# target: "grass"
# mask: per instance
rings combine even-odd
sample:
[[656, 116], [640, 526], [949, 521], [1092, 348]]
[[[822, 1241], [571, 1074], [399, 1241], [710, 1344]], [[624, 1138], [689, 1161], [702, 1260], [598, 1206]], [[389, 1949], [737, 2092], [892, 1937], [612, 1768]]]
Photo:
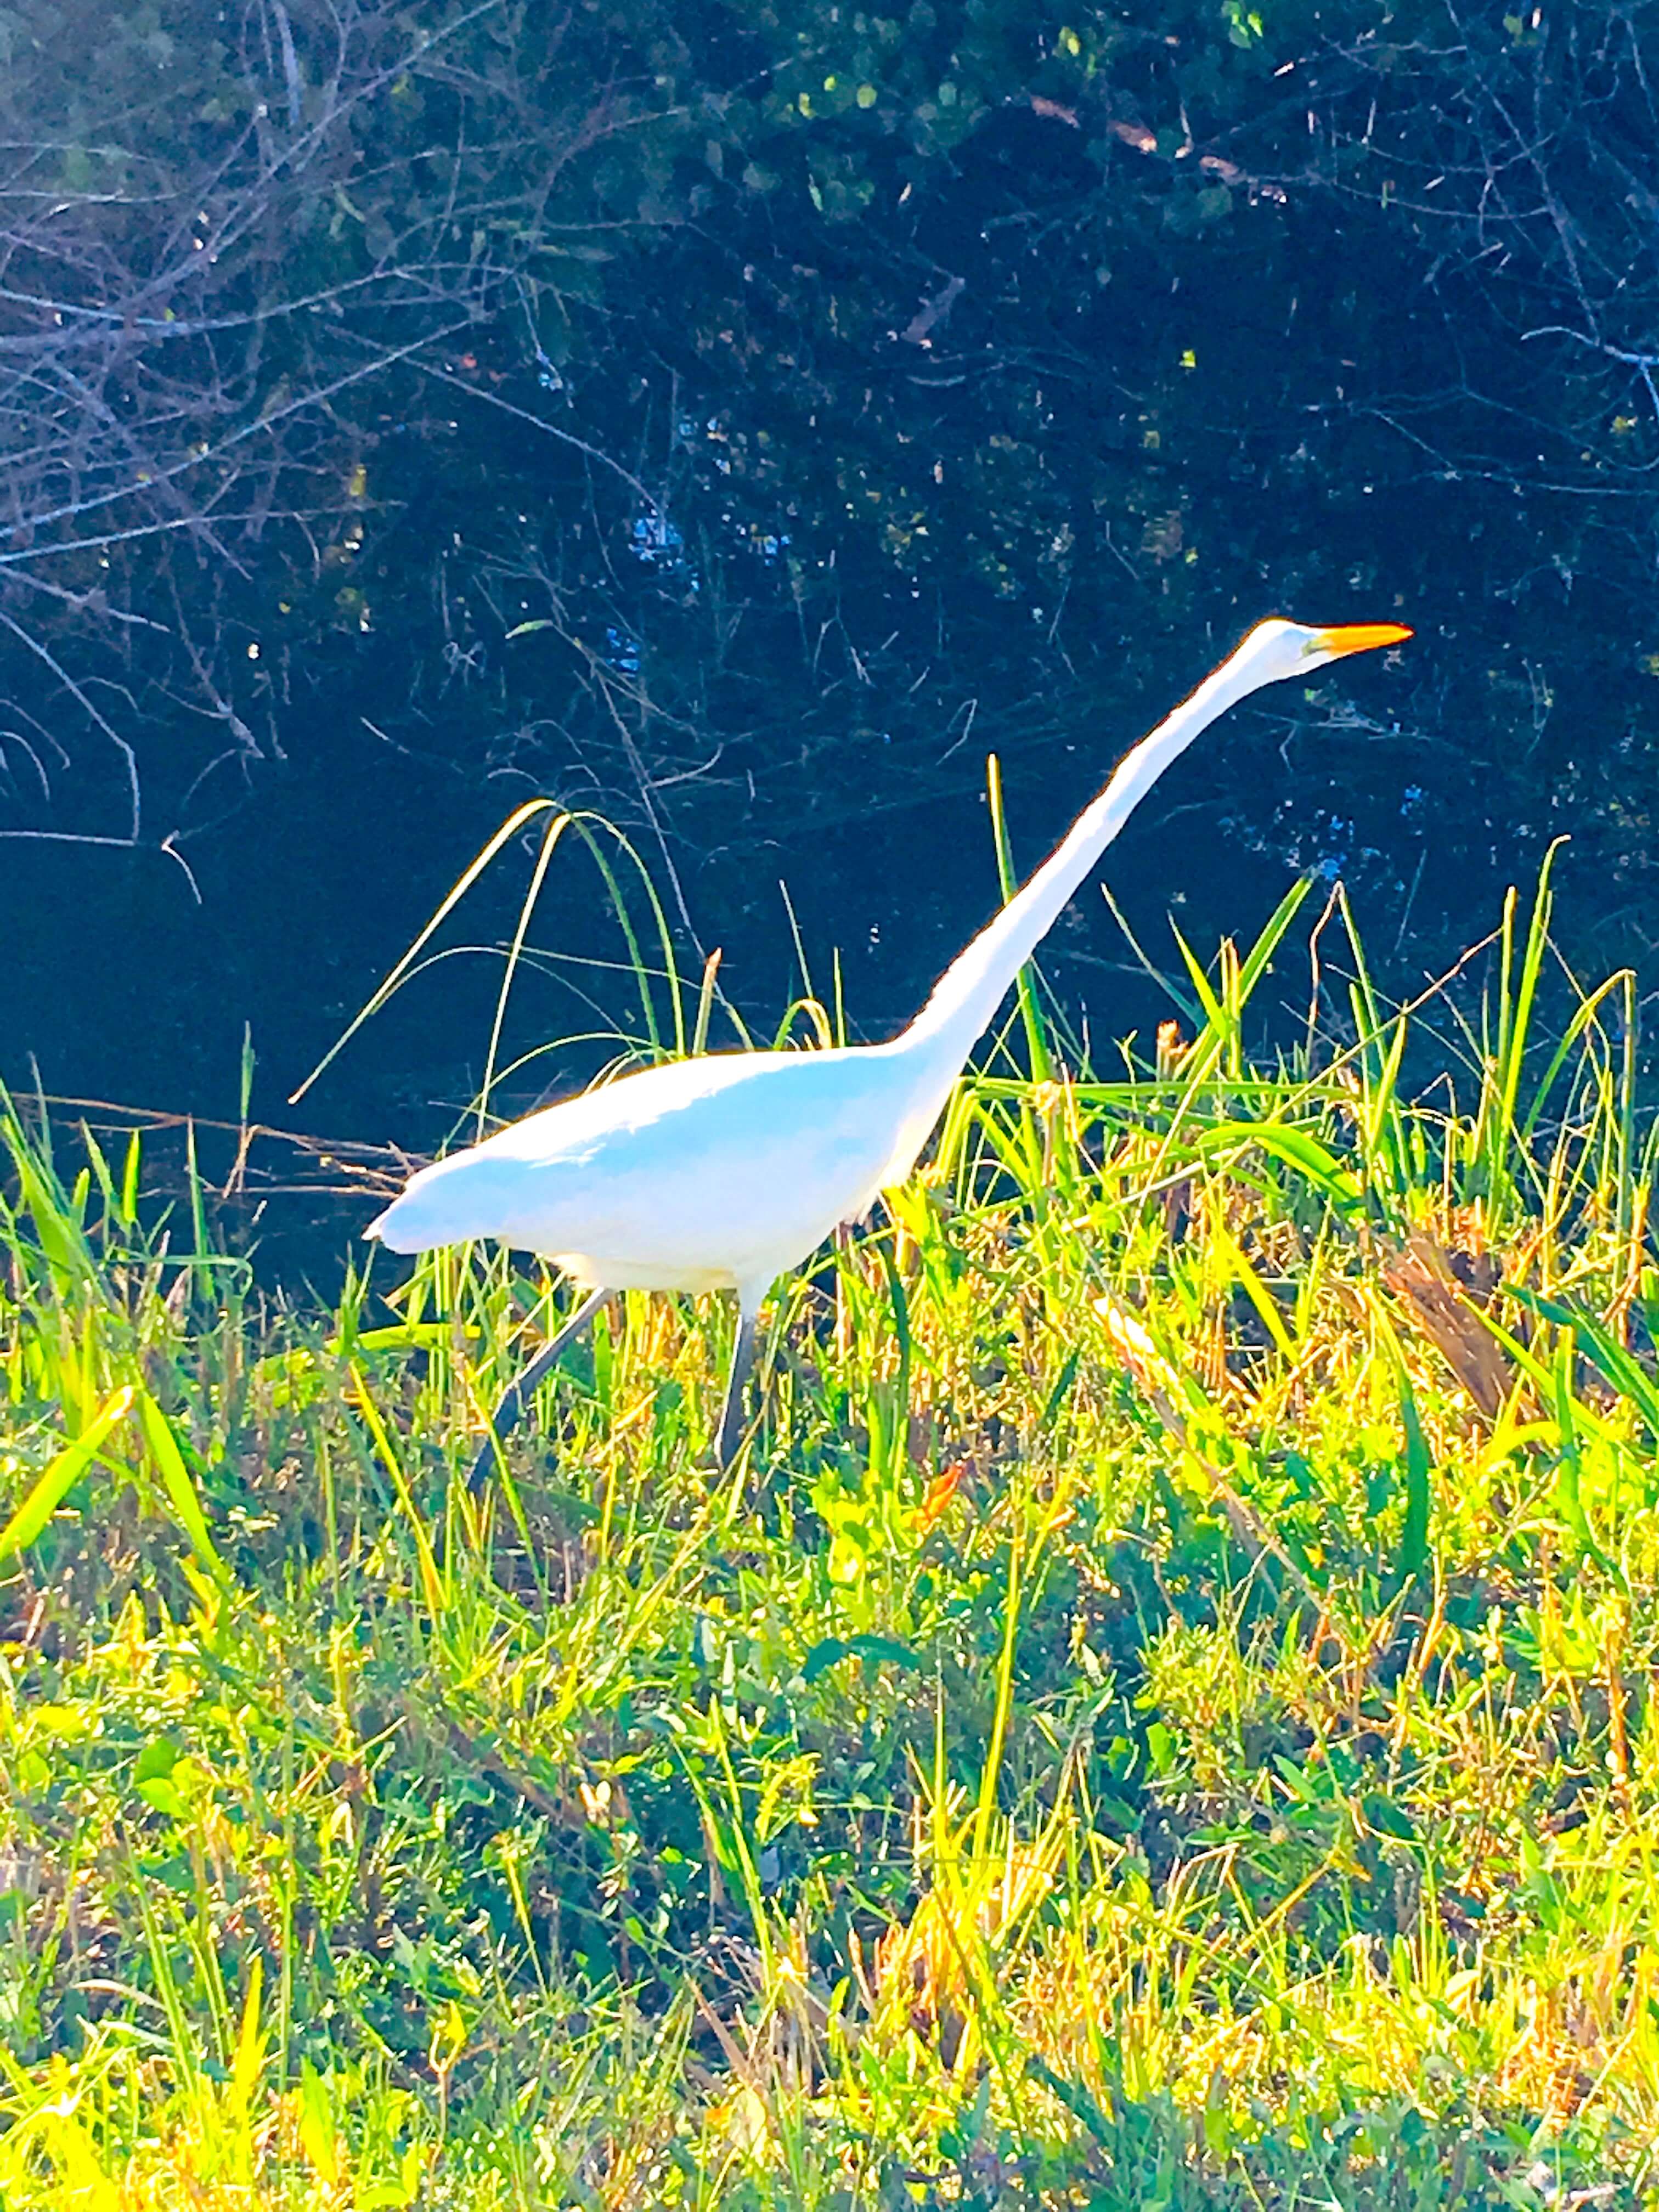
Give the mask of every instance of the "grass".
[[[1027, 986], [1018, 1018], [1037, 1082], [989, 1073], [962, 1085], [927, 1170], [873, 1223], [774, 1296], [764, 1424], [728, 1477], [708, 1463], [731, 1319], [719, 1301], [617, 1300], [478, 1502], [464, 1487], [483, 1409], [553, 1308], [538, 1273], [477, 1249], [348, 1282], [331, 1314], [260, 1298], [196, 1177], [170, 1210], [145, 1197], [145, 1156], [12, 1106], [0, 1243], [0, 2204], [35, 2208], [723, 2207], [1472, 2208], [1659, 2204], [1659, 1322], [1629, 977], [1578, 993], [1549, 953], [1547, 879], [1526, 922], [1510, 902], [1478, 1003], [1465, 976], [1410, 1011], [1383, 1005], [1340, 903], [1313, 931], [1320, 982], [1305, 1048], [1265, 1070], [1245, 1056], [1251, 997], [1289, 972], [1298, 892], [1250, 951], [1183, 963], [1188, 1032], [1106, 1080]], [[647, 1019], [666, 1050], [708, 1033], [715, 975], [661, 1020], [634, 941]]]

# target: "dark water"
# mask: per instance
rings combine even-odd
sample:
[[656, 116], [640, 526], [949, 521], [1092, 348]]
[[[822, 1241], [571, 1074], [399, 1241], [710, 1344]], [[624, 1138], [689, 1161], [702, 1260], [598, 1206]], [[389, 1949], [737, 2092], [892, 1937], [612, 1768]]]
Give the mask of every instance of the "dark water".
[[[826, 999], [837, 953], [851, 1033], [889, 1034], [995, 903], [983, 756], [1000, 756], [1018, 862], [1036, 863], [1124, 750], [1261, 615], [1413, 622], [1413, 646], [1263, 696], [1204, 739], [1149, 799], [1103, 870], [1141, 944], [1174, 970], [1171, 917], [1201, 955], [1255, 933], [1299, 872], [1348, 884], [1382, 979], [1405, 993], [1492, 925], [1506, 884], [1528, 885], [1558, 834], [1560, 941], [1581, 973], [1650, 961], [1659, 924], [1653, 833], [1659, 733], [1653, 405], [1631, 365], [1529, 332], [1569, 311], [1546, 251], [1514, 230], [1501, 286], [1477, 235], [1299, 170], [1287, 186], [1224, 191], [1077, 121], [1005, 98], [931, 167], [878, 138], [822, 208], [789, 184], [697, 185], [687, 220], [596, 281], [611, 288], [553, 344], [550, 298], [515, 276], [416, 380], [388, 374], [341, 428], [346, 509], [305, 537], [268, 529], [234, 574], [137, 547], [122, 586], [171, 627], [58, 642], [138, 751], [150, 823], [147, 848], [0, 842], [0, 1074], [52, 1093], [235, 1121], [246, 1031], [258, 1056], [250, 1112], [275, 1127], [423, 1151], [451, 1131], [482, 1075], [500, 960], [448, 957], [410, 984], [295, 1109], [285, 1103], [510, 808], [540, 793], [619, 820], [653, 867], [690, 975], [719, 946], [722, 988], [763, 1036], [802, 984], [793, 933]], [[106, 747], [37, 656], [0, 642], [7, 727], [49, 732], [68, 764], [42, 798], [9, 761], [0, 827], [106, 835], [115, 820]], [[1091, 888], [1044, 949], [1044, 970], [1096, 1050], [1170, 1011]], [[631, 984], [603, 967], [525, 974], [514, 997], [507, 1056], [593, 1028], [638, 1027]], [[625, 951], [594, 869], [571, 840], [551, 868], [532, 942], [567, 960], [614, 963]], [[447, 928], [445, 945], [500, 947], [532, 866], [516, 847]], [[252, 734], [234, 764], [216, 767], [180, 640], [208, 638], [214, 679]], [[312, 1262], [368, 1208], [297, 1200], [262, 1225]], [[591, 1041], [543, 1056], [500, 1093], [515, 1109], [586, 1079], [606, 1054]], [[1260, 1008], [1263, 1042], [1301, 1022], [1306, 975], [1288, 955]], [[175, 830], [201, 896], [156, 844]]]

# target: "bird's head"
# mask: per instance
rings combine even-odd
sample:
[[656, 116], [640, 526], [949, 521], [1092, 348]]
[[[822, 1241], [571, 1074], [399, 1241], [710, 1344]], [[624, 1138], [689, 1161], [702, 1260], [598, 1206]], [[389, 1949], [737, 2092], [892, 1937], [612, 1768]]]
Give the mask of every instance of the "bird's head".
[[1241, 643], [1234, 659], [1247, 664], [1254, 686], [1305, 676], [1334, 660], [1356, 653], [1400, 644], [1414, 635], [1408, 626], [1393, 623], [1356, 623], [1331, 626], [1309, 626], [1275, 617], [1261, 622]]

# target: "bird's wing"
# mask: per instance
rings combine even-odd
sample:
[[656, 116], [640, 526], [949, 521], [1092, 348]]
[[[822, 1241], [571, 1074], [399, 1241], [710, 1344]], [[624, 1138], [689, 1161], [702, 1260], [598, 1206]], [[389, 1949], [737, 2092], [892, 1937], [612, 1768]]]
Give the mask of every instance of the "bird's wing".
[[580, 1251], [735, 1270], [752, 1254], [757, 1264], [781, 1251], [780, 1267], [805, 1255], [855, 1203], [861, 1211], [890, 1146], [890, 1131], [879, 1124], [860, 1054], [812, 1053], [744, 1055], [716, 1081], [659, 1086], [659, 1096], [627, 1100], [628, 1111], [597, 1122], [580, 1120], [518, 1137], [513, 1155], [525, 1171], [498, 1235], [543, 1251]]
[[689, 1279], [714, 1273], [742, 1280], [787, 1267], [808, 1254], [837, 1222], [868, 1206], [891, 1151], [896, 1113], [890, 1076], [880, 1054], [856, 1048], [830, 1053], [730, 1054], [663, 1065], [525, 1118], [479, 1145], [421, 1172], [374, 1227], [394, 1250], [487, 1236], [545, 1255], [579, 1254]]

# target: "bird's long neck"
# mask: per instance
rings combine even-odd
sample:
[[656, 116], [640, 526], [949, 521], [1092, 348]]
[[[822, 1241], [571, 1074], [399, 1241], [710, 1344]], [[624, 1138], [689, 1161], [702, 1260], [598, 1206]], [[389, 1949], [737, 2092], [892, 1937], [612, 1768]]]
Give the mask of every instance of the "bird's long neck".
[[1223, 665], [1121, 761], [1103, 791], [1081, 815], [1059, 848], [953, 963], [896, 1046], [917, 1050], [945, 1083], [954, 1079], [1016, 976], [1099, 857], [1165, 769], [1213, 721], [1263, 681], [1242, 652]]

